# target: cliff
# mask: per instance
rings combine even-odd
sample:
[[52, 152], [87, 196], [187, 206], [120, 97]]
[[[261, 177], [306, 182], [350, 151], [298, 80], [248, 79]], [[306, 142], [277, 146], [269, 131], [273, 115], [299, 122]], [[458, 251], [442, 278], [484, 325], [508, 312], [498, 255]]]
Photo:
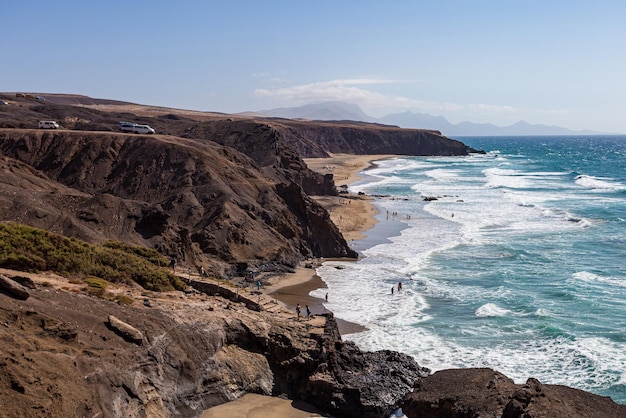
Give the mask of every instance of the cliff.
[[[152, 247], [192, 264], [210, 266], [215, 274], [226, 274], [232, 265], [242, 269], [270, 262], [278, 268], [295, 266], [304, 257], [355, 257], [326, 211], [310, 198], [286, 170], [263, 169], [247, 156], [233, 149], [208, 141], [159, 135], [137, 136], [113, 133], [0, 129], [0, 169], [4, 174], [0, 182], [0, 211], [2, 219], [25, 223], [44, 229], [93, 242], [111, 239]], [[297, 167], [304, 169], [302, 160], [296, 159]]]
[[[408, 356], [389, 351], [365, 353], [339, 336], [332, 315], [298, 322], [288, 313], [266, 309], [260, 300], [234, 300], [232, 290], [206, 296], [191, 289], [184, 293], [156, 294], [132, 287], [114, 288], [133, 302], [128, 306], [91, 296], [83, 283], [44, 274], [36, 277], [28, 296], [17, 299], [0, 292], [0, 404], [5, 417], [67, 417], [135, 417], [198, 416], [201, 410], [250, 392], [299, 398], [339, 417], [383, 417], [401, 404], [408, 417], [543, 417], [603, 417], [626, 416], [625, 407], [605, 398], [569, 388], [542, 384], [532, 379], [519, 386], [495, 371], [480, 369], [441, 371], [430, 376]], [[21, 99], [0, 111], [0, 220], [23, 223], [95, 243], [111, 239], [150, 247], [183, 260], [189, 266], [204, 264], [213, 275], [227, 277], [263, 267], [276, 274], [289, 270], [305, 257], [356, 257], [328, 215], [310, 196], [336, 194], [333, 178], [311, 172], [301, 158], [326, 156], [330, 153], [426, 155], [463, 155], [477, 151], [432, 131], [402, 129], [389, 126], [349, 122], [319, 122], [253, 118], [98, 102], [66, 96], [44, 105]], [[157, 129], [157, 136], [129, 135], [115, 131], [120, 120], [148, 123]], [[66, 129], [52, 132], [33, 129], [39, 119], [55, 119]]]
[[[397, 408], [414, 381], [428, 372], [408, 356], [388, 351], [364, 353], [353, 345], [342, 341], [332, 315], [297, 321], [292, 313], [278, 309], [257, 311], [246, 308], [246, 297], [240, 296], [236, 301], [192, 291], [161, 294], [140, 292], [136, 289], [120, 287], [107, 291], [118, 292], [136, 301], [130, 307], [88, 295], [84, 286], [53, 275], [27, 275], [32, 278], [28, 300], [16, 300], [0, 292], [0, 403], [3, 417], [74, 417], [95, 416], [128, 418], [143, 417], [198, 417], [204, 409], [237, 398], [246, 392], [302, 399], [338, 417], [379, 417], [387, 415]], [[12, 272], [4, 270], [4, 274], [14, 277]], [[123, 330], [133, 329], [132, 336]]]
[[[205, 265], [214, 274], [226, 277], [267, 266], [276, 272], [287, 271], [306, 257], [356, 257], [326, 212], [311, 196], [337, 195], [332, 175], [322, 175], [309, 170], [302, 158], [326, 156], [330, 153], [433, 155], [464, 155], [475, 150], [433, 131], [405, 130], [389, 126], [348, 122], [311, 122], [245, 117], [134, 105], [70, 95], [48, 95], [45, 105], [18, 97], [0, 111], [0, 168], [5, 174], [0, 182], [0, 220], [16, 221], [93, 242], [112, 239], [151, 247], [190, 266]], [[151, 124], [159, 134], [150, 136], [124, 134], [116, 131], [120, 120]], [[42, 119], [55, 119], [66, 129], [50, 132], [29, 129]]]

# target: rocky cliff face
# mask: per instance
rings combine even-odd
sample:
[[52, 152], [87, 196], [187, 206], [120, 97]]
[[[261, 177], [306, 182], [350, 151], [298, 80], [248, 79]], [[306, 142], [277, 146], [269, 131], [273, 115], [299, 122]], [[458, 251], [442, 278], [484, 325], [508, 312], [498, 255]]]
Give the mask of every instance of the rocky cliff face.
[[[150, 295], [150, 305], [124, 306], [85, 294], [78, 286], [62, 280], [58, 287], [41, 285], [44, 278], [35, 277], [36, 284], [27, 300], [15, 300], [0, 292], [0, 400], [3, 417], [72, 417], [97, 416], [121, 418], [158, 417], [197, 417], [205, 409], [236, 398], [247, 392], [269, 395], [287, 395], [294, 399], [302, 399], [339, 417], [382, 417], [397, 407], [415, 379], [428, 374], [409, 357], [391, 352], [363, 353], [352, 344], [343, 342], [332, 317], [297, 321], [290, 312], [258, 312], [247, 309], [245, 304], [191, 292], [187, 294]], [[133, 329], [133, 339], [119, 332], [121, 326]]]
[[271, 123], [280, 131], [287, 145], [294, 149], [304, 158], [326, 157], [329, 153], [372, 154], [389, 154], [423, 156], [441, 156], [466, 155], [471, 152], [482, 152], [469, 147], [461, 142], [447, 138], [437, 131], [413, 129], [404, 129], [392, 126], [354, 122], [324, 122], [288, 121], [276, 120]]
[[86, 132], [46, 132], [31, 130], [1, 130], [0, 135], [1, 166], [5, 175], [0, 185], [5, 192], [0, 200], [2, 219], [26, 223], [55, 232], [91, 241], [110, 239], [154, 247], [165, 253], [186, 259], [189, 263], [208, 263], [219, 273], [234, 265], [267, 263], [294, 267], [302, 258], [310, 256], [335, 257], [355, 257], [326, 211], [311, 199], [289, 175], [289, 171], [262, 169], [244, 154], [210, 141], [163, 136], [139, 136]]

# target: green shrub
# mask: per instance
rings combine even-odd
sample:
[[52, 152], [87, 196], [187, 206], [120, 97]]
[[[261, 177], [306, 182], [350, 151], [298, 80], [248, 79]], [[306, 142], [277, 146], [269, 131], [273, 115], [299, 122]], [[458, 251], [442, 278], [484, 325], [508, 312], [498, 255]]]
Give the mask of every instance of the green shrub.
[[180, 279], [165, 268], [168, 264], [168, 259], [152, 249], [111, 241], [101, 245], [94, 245], [21, 224], [13, 223], [1, 223], [0, 228], [0, 267], [29, 272], [51, 271], [66, 277], [90, 277], [112, 283], [126, 283], [133, 281], [148, 290], [161, 291], [175, 289], [182, 290], [186, 286]]
[[95, 277], [86, 277], [85, 281], [89, 287], [93, 288], [106, 289], [108, 282], [105, 280]]
[[120, 304], [127, 305], [131, 305], [134, 303], [134, 299], [131, 297], [126, 295], [120, 294], [119, 294], [115, 296], [114, 300]]

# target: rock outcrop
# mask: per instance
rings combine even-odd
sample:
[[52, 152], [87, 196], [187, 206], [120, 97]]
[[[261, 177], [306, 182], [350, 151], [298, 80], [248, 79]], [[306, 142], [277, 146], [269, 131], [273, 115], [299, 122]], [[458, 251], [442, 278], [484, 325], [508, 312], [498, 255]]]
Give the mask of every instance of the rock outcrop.
[[541, 384], [538, 380], [530, 378], [525, 384], [515, 384], [511, 379], [496, 371], [486, 369], [454, 369], [438, 371], [432, 375], [417, 381], [413, 392], [407, 396], [402, 405], [403, 412], [410, 418], [471, 418], [484, 417], [519, 418], [549, 418], [553, 417], [566, 418], [609, 418], [626, 416], [626, 405], [615, 404], [610, 398], [600, 396], [565, 386]]
[[28, 299], [30, 295], [27, 289], [22, 285], [16, 281], [11, 279], [4, 275], [0, 274], [0, 291], [5, 293], [17, 299], [24, 300]]
[[49, 286], [35, 289], [27, 301], [18, 301], [0, 293], [0, 403], [3, 417], [69, 417], [100, 416], [120, 418], [157, 417], [198, 417], [204, 409], [238, 398], [245, 393], [286, 396], [306, 401], [339, 417], [382, 417], [398, 406], [415, 379], [428, 373], [407, 356], [387, 351], [372, 353], [362, 352], [353, 344], [342, 341], [332, 316], [297, 321], [293, 315], [249, 310], [242, 304], [218, 297], [192, 293], [186, 295], [178, 292], [151, 298], [151, 308], [137, 302], [129, 307], [78, 292], [63, 291]]
[[[375, 418], [387, 416], [400, 406], [400, 402], [415, 380], [427, 375], [430, 370], [420, 367], [410, 356], [390, 351], [362, 352], [353, 342], [343, 342], [332, 314], [328, 314], [324, 333], [319, 338], [314, 345], [307, 347], [296, 341], [285, 341], [286, 331], [270, 336], [270, 350], [275, 380], [274, 394], [286, 393], [290, 398], [303, 400], [338, 417], [352, 417]], [[294, 351], [292, 347], [299, 347], [299, 351]]]
[[143, 343], [144, 339], [143, 333], [131, 325], [124, 322], [112, 315], [108, 315], [107, 325], [126, 340], [134, 343], [140, 345]]

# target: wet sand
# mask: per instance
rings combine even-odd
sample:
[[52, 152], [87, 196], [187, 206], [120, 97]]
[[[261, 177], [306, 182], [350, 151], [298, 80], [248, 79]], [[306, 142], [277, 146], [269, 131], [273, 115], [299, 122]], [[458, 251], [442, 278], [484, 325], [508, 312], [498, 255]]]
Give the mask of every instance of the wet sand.
[[[378, 221], [375, 217], [378, 212], [371, 202], [371, 198], [348, 193], [332, 196], [317, 197], [316, 200], [329, 211], [332, 220], [338, 227], [348, 242], [366, 238], [366, 232], [375, 227]], [[325, 313], [324, 300], [308, 295], [312, 291], [327, 286], [316, 273], [314, 268], [306, 268], [303, 263], [296, 272], [278, 280], [270, 286], [265, 288], [264, 292], [291, 310], [295, 310], [296, 304], [300, 304], [304, 312], [307, 304], [313, 314]], [[333, 154], [331, 158], [311, 159], [305, 159], [307, 166], [314, 171], [324, 174], [333, 174], [337, 186], [352, 184], [361, 179], [359, 173], [373, 165], [372, 161], [394, 157], [390, 155], [367, 155]], [[336, 318], [340, 334], [345, 335], [366, 330], [364, 326]], [[354, 262], [354, 259], [345, 259], [344, 262]]]
[[[299, 267], [294, 274], [290, 275], [282, 281], [265, 289], [265, 292], [271, 297], [283, 304], [289, 309], [295, 312], [295, 308], [298, 303], [301, 305], [303, 314], [306, 315], [306, 306], [308, 305], [313, 315], [324, 313], [329, 311], [323, 305], [325, 300], [308, 295], [311, 291], [322, 288], [326, 288], [326, 285], [320, 277], [316, 274], [314, 269], [302, 267]], [[358, 324], [346, 321], [335, 317], [341, 336], [366, 330], [366, 328]], [[353, 259], [348, 262], [353, 262]]]
[[255, 394], [246, 394], [239, 399], [211, 408], [203, 413], [202, 418], [265, 418], [269, 417], [284, 418], [298, 418], [319, 417], [326, 416], [319, 413], [317, 409], [312, 406], [301, 401], [293, 401], [274, 397]]
[[[362, 239], [366, 236], [365, 232], [374, 227], [378, 221], [375, 217], [378, 212], [371, 202], [371, 198], [350, 193], [337, 196], [318, 196], [313, 198], [328, 211], [333, 221], [341, 231], [345, 239], [349, 242]], [[334, 154], [329, 158], [303, 159], [311, 170], [324, 174], [332, 174], [337, 187], [354, 183], [361, 180], [361, 172], [374, 165], [373, 161], [396, 157], [392, 155], [364, 155]]]

